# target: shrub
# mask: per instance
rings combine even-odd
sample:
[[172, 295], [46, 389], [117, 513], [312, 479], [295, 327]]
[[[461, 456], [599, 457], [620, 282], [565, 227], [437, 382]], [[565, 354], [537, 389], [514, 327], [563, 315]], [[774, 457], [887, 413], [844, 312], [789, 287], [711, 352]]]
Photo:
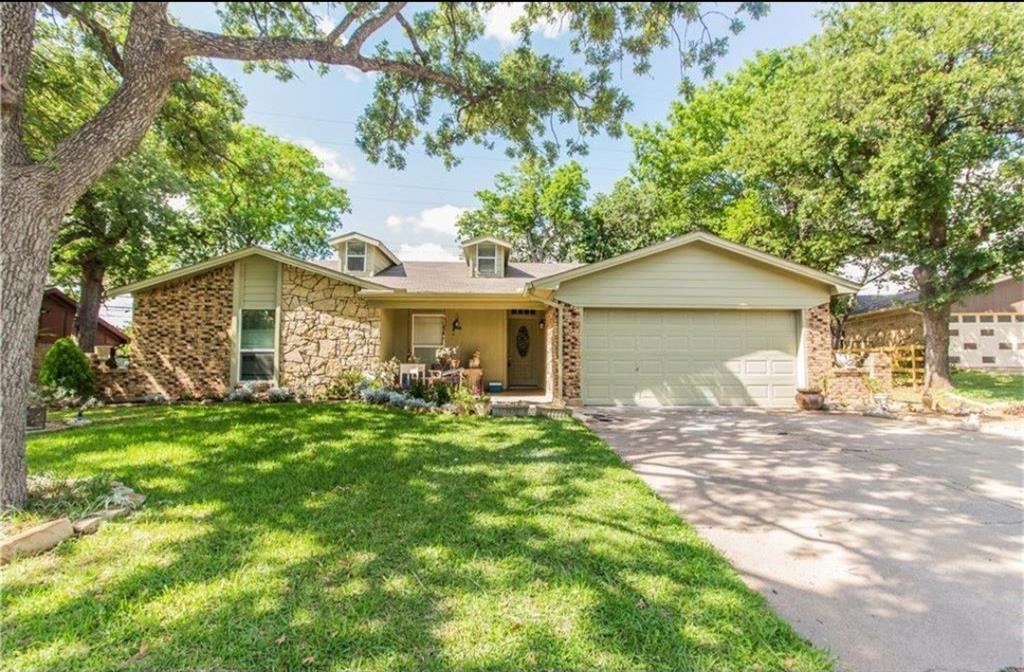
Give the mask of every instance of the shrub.
[[46, 353], [39, 372], [39, 382], [53, 389], [62, 388], [72, 391], [81, 397], [87, 397], [93, 393], [95, 382], [94, 374], [87, 358], [77, 344], [71, 338], [65, 337], [57, 340]]
[[375, 404], [388, 404], [390, 397], [390, 391], [381, 388], [365, 387], [359, 391], [360, 396], [366, 403]]
[[266, 394], [268, 402], [276, 403], [294, 401], [294, 394], [286, 387], [276, 387], [268, 390]]
[[409, 396], [421, 400], [426, 400], [429, 398], [430, 392], [428, 384], [421, 378], [413, 380], [407, 392]]
[[359, 391], [360, 387], [367, 383], [366, 376], [361, 372], [354, 370], [350, 370], [342, 373], [328, 390], [327, 395], [332, 398], [349, 399], [355, 399], [359, 397]]
[[255, 400], [255, 392], [253, 388], [247, 384], [234, 388], [229, 394], [227, 398], [228, 401], [237, 402], [250, 402]]
[[439, 406], [443, 406], [448, 403], [449, 403], [452, 397], [452, 384], [442, 382], [438, 382], [431, 385], [432, 394], [429, 400], [430, 401]]

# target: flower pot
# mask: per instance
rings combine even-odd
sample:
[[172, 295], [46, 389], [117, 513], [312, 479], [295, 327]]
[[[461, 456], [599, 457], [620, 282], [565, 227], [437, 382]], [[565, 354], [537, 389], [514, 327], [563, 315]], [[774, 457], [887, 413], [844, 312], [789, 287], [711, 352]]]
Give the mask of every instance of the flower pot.
[[41, 404], [39, 405], [31, 405], [27, 407], [27, 428], [38, 429], [45, 428], [47, 419], [47, 409], [46, 405]]
[[824, 404], [824, 396], [820, 389], [814, 388], [805, 388], [796, 390], [795, 400], [799, 408], [803, 410], [821, 410]]

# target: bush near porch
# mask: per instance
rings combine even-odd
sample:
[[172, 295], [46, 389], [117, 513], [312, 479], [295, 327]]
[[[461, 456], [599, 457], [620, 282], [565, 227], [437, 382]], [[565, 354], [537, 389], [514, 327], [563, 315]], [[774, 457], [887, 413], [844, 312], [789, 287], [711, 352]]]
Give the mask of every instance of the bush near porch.
[[10, 669], [348, 669], [495, 669], [592, 668], [702, 670], [825, 670], [833, 665], [826, 654], [801, 641], [696, 533], [673, 513], [599, 440], [573, 420], [458, 418], [347, 404], [232, 405], [101, 408], [90, 427], [33, 437], [29, 444], [30, 469], [84, 477], [107, 474], [149, 495], [145, 507], [131, 518], [111, 522], [95, 535], [64, 543], [53, 553], [17, 561], [3, 571], [2, 595], [5, 666]]

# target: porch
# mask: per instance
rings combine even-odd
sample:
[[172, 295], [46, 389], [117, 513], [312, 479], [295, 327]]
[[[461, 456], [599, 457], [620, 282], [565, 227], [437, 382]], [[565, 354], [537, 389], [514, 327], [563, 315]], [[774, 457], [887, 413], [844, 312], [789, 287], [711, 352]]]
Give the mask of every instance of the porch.
[[[384, 361], [393, 357], [402, 362], [415, 360], [429, 367], [437, 361], [436, 352], [442, 346], [454, 347], [460, 367], [477, 369], [484, 390], [492, 383], [500, 384], [501, 391], [511, 397], [550, 400], [552, 388], [554, 320], [546, 320], [546, 308], [541, 305], [528, 307], [480, 307], [466, 308], [438, 306], [412, 307], [385, 307], [381, 309], [381, 356]], [[469, 367], [475, 353], [479, 353], [479, 366]]]

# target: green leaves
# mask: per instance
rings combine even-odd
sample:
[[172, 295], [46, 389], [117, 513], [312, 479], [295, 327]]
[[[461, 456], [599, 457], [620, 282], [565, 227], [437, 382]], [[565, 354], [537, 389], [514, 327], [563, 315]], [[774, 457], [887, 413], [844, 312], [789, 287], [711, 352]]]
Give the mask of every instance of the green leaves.
[[495, 189], [479, 191], [476, 195], [481, 204], [479, 208], [464, 213], [458, 222], [459, 236], [465, 239], [483, 235], [494, 235], [513, 244], [512, 259], [523, 261], [565, 261], [579, 257], [578, 245], [587, 219], [586, 200], [589, 183], [581, 166], [575, 161], [555, 168], [540, 160], [524, 160], [511, 172], [498, 174], [495, 179]]

